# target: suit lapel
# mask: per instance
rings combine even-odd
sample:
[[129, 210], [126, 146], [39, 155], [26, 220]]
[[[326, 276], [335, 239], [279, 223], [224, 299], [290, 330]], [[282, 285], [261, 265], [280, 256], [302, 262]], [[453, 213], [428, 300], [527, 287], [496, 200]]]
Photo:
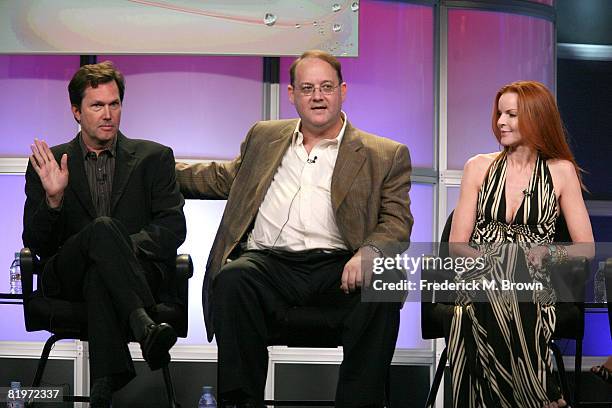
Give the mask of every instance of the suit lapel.
[[271, 166], [261, 165], [256, 167], [262, 170], [262, 172], [257, 178], [261, 181], [257, 188], [254, 202], [257, 204], [254, 208], [258, 209], [264, 198], [271, 184], [273, 178], [291, 142], [292, 137], [292, 133], [296, 126], [296, 122], [292, 122], [293, 124], [285, 127], [279, 132], [281, 136], [269, 144], [268, 150], [271, 155], [265, 160], [270, 160]]
[[79, 142], [79, 134], [78, 136], [69, 143], [67, 151], [68, 156], [69, 182], [70, 187], [87, 212], [92, 218], [96, 218], [97, 214], [94, 205], [92, 201], [91, 194], [85, 171], [83, 154]]
[[136, 153], [131, 141], [119, 132], [117, 136], [117, 142], [115, 166], [111, 198], [111, 215], [112, 215], [117, 204], [123, 194], [128, 181], [136, 163], [137, 162]]
[[350, 188], [355, 177], [362, 166], [366, 158], [365, 154], [361, 150], [363, 145], [355, 129], [348, 122], [344, 136], [339, 149], [331, 183], [331, 197], [333, 209], [336, 213], [340, 205], [345, 198]]

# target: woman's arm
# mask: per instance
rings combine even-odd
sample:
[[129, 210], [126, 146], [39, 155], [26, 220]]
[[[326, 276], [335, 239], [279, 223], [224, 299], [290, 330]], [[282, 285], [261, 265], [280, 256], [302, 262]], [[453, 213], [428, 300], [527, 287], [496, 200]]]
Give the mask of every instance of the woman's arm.
[[452, 244], [449, 250], [450, 254], [454, 256], [479, 257], [480, 253], [467, 245], [460, 245], [460, 243], [468, 243], [475, 226], [477, 209], [477, 203], [479, 191], [487, 172], [487, 170], [497, 154], [486, 154], [474, 156], [465, 163], [461, 186], [459, 200], [454, 212], [449, 242]]
[[565, 218], [569, 233], [574, 244], [566, 247], [569, 256], [584, 256], [591, 259], [594, 256], [595, 250], [593, 243], [594, 239], [590, 221], [582, 195], [581, 186], [575, 168], [571, 162], [564, 160], [557, 160], [550, 164], [549, 168], [553, 177], [553, 181], [558, 188], [559, 197], [558, 201], [561, 212]]

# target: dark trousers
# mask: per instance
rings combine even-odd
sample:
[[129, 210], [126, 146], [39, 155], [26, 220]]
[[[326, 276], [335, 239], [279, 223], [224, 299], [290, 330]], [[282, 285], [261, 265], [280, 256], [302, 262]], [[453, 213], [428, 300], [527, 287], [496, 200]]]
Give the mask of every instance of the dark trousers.
[[87, 323], [91, 379], [107, 376], [112, 376], [115, 380], [115, 388], [120, 388], [136, 375], [127, 344], [128, 339], [131, 335], [128, 324], [129, 314], [137, 308], [152, 307], [155, 303], [152, 293], [159, 284], [159, 274], [150, 265], [137, 259], [128, 232], [118, 220], [107, 217], [99, 217], [78, 233], [69, 238], [44, 268], [42, 283], [42, 288], [44, 296], [55, 297], [74, 302], [84, 302], [87, 310]]
[[213, 316], [218, 349], [219, 375], [219, 391], [220, 395], [240, 390], [254, 398], [258, 406], [263, 404], [268, 361], [267, 347], [274, 334], [271, 328], [284, 321], [292, 306], [315, 306], [321, 309], [325, 322], [326, 329], [338, 329], [341, 333], [343, 356], [336, 392], [336, 407], [383, 406], [385, 381], [394, 351], [399, 327], [399, 303], [361, 303], [360, 292], [346, 294], [340, 290], [342, 272], [345, 264], [352, 256], [350, 252], [324, 253], [317, 251], [292, 252], [270, 251], [247, 251], [237, 259], [225, 265], [213, 282]]

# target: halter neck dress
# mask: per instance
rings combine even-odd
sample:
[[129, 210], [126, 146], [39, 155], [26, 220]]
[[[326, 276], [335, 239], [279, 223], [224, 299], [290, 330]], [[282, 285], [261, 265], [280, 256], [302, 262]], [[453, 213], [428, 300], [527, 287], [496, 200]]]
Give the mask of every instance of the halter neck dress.
[[[507, 171], [507, 155], [503, 151], [491, 165], [478, 195], [476, 223], [469, 243], [489, 260], [484, 270], [473, 272], [466, 278], [496, 280], [498, 290], [487, 290], [483, 300], [472, 300], [469, 293], [460, 293], [454, 309], [448, 340], [448, 346], [454, 407], [540, 407], [561, 397], [558, 386], [552, 372], [552, 363], [548, 345], [555, 328], [555, 298], [546, 271], [538, 270], [526, 262], [525, 255], [532, 246], [551, 243], [554, 239], [558, 208], [551, 176], [546, 161], [538, 155], [532, 175], [521, 204], [511, 223], [506, 220], [505, 184]], [[499, 290], [501, 280], [542, 283], [542, 288], [521, 293], [511, 290]], [[524, 266], [522, 276], [517, 270], [521, 262]]]

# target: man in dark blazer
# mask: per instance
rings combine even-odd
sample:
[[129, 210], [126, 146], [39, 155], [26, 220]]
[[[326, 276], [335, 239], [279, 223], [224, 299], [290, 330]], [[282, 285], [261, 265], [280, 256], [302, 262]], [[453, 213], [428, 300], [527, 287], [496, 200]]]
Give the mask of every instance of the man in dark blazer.
[[338, 59], [323, 51], [307, 51], [290, 68], [289, 96], [301, 119], [258, 122], [252, 127], [241, 146], [240, 155], [232, 161], [224, 163], [177, 164], [177, 178], [185, 198], [227, 199], [225, 211], [208, 260], [203, 290], [203, 306], [209, 342], [215, 334], [218, 347], [221, 405], [262, 406], [268, 360], [266, 347], [276, 324], [286, 322], [293, 306], [317, 305], [328, 325], [341, 331], [344, 355], [336, 393], [336, 407], [383, 407], [385, 381], [397, 338], [399, 319], [399, 303], [361, 303], [359, 292], [364, 280], [362, 259], [377, 256], [394, 256], [407, 248], [413, 221], [409, 203], [411, 165], [407, 146], [363, 132], [351, 126], [341, 108], [347, 89]]
[[128, 139], [119, 130], [124, 89], [124, 78], [109, 61], [80, 67], [68, 87], [74, 117], [81, 127], [79, 134], [70, 142], [49, 148], [44, 141], [35, 140], [26, 175], [23, 242], [45, 261], [41, 290], [44, 296], [84, 302], [87, 308], [89, 352], [92, 384], [90, 407], [109, 407], [113, 391], [124, 386], [135, 374], [127, 343], [128, 337], [133, 337], [140, 342], [144, 358], [152, 369], [160, 368], [170, 360], [169, 351], [176, 341], [176, 332], [166, 323], [155, 324], [150, 315], [151, 309], [163, 295], [168, 300], [176, 300], [173, 289], [173, 265], [178, 246], [184, 241], [186, 230], [183, 208], [184, 202], [176, 184], [173, 153], [169, 148], [150, 141]]

